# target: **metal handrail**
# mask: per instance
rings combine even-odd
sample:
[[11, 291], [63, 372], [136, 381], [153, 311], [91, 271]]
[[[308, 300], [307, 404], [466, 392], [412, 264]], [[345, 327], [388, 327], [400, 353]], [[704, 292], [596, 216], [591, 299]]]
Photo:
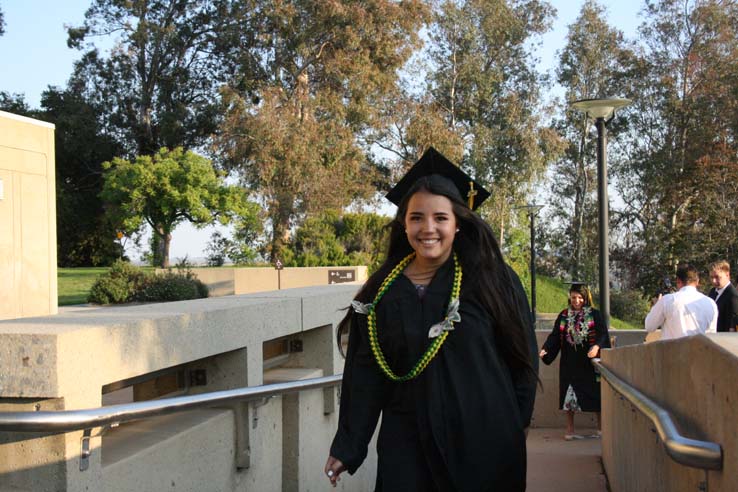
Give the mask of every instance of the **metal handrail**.
[[106, 426], [114, 426], [125, 422], [174, 413], [197, 408], [210, 407], [240, 401], [258, 400], [289, 393], [334, 386], [341, 382], [342, 374], [282, 383], [220, 391], [108, 406], [91, 409], [60, 411], [14, 412], [0, 412], [0, 431], [27, 432], [66, 432]]
[[668, 455], [675, 461], [681, 464], [695, 468], [715, 470], [722, 470], [723, 462], [722, 449], [720, 445], [716, 443], [686, 438], [679, 433], [669, 413], [655, 402], [633, 387], [618, 377], [601, 363], [600, 359], [591, 359], [594, 365], [612, 388], [624, 397], [650, 419], [655, 427]]

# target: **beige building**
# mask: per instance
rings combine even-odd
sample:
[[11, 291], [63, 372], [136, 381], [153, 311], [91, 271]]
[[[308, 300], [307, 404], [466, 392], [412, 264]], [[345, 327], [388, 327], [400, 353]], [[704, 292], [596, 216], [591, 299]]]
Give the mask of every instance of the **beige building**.
[[0, 320], [34, 316], [42, 316], [57, 313], [57, 279], [54, 125], [44, 122], [0, 111]]

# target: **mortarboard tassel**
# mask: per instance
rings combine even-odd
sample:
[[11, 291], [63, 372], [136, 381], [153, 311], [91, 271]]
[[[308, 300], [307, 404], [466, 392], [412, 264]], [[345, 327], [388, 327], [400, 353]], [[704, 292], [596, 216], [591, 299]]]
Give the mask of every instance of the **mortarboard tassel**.
[[470, 180], [469, 185], [469, 190], [467, 194], [468, 201], [468, 205], [469, 209], [473, 210], [474, 198], [477, 194], [478, 192], [474, 188], [474, 182]]

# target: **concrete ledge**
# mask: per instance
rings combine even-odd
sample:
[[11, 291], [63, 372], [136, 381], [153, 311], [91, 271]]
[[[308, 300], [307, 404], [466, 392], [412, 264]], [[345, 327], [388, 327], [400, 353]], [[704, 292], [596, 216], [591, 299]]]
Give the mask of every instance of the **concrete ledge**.
[[339, 309], [348, 305], [358, 286], [336, 285], [285, 290], [268, 293], [132, 306], [115, 307], [68, 312], [54, 316], [0, 321], [0, 397], [22, 397], [65, 398], [69, 409], [100, 405], [100, 388], [105, 384], [245, 347], [258, 345], [265, 341], [325, 325], [332, 325], [343, 316]]

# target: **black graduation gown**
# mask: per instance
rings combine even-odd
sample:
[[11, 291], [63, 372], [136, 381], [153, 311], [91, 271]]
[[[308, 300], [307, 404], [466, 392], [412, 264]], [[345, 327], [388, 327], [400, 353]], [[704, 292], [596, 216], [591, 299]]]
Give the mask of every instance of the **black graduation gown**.
[[[526, 450], [523, 428], [529, 426], [537, 383], [524, 374], [511, 372], [499, 354], [494, 335], [494, 326], [480, 304], [466, 291], [462, 290], [460, 302], [460, 319], [436, 356], [421, 375], [411, 381], [399, 383], [392, 382], [381, 371], [369, 347], [365, 315], [353, 314], [341, 393], [339, 425], [329, 454], [342, 461], [350, 473], [354, 473], [366, 457], [368, 445], [381, 412], [382, 422], [377, 444], [378, 460], [376, 491], [389, 492], [432, 491], [515, 492], [525, 490]], [[430, 342], [427, 336], [430, 326], [444, 319], [453, 280], [453, 261], [448, 261], [438, 272], [421, 299], [408, 277], [400, 275], [381, 300], [376, 311], [380, 345], [391, 368], [398, 375], [405, 375], [421, 356]], [[520, 309], [530, 321], [527, 299], [516, 275], [510, 270], [521, 299]], [[533, 324], [529, 322], [531, 359], [537, 368], [537, 353]]]
[[559, 385], [560, 401], [559, 408], [563, 408], [565, 397], [570, 384], [573, 388], [582, 411], [591, 412], [599, 412], [601, 407], [600, 384], [591, 359], [586, 355], [593, 344], [599, 345], [600, 349], [610, 347], [610, 340], [608, 330], [600, 313], [597, 309], [592, 309], [595, 333], [593, 337], [589, 337], [582, 345], [573, 346], [561, 337], [560, 326], [561, 322], [566, 320], [566, 310], [562, 311], [557, 318], [552, 331], [543, 346], [547, 353], [542, 359], [545, 364], [549, 365], [554, 361], [558, 353], [561, 352], [561, 358], [559, 368]]

